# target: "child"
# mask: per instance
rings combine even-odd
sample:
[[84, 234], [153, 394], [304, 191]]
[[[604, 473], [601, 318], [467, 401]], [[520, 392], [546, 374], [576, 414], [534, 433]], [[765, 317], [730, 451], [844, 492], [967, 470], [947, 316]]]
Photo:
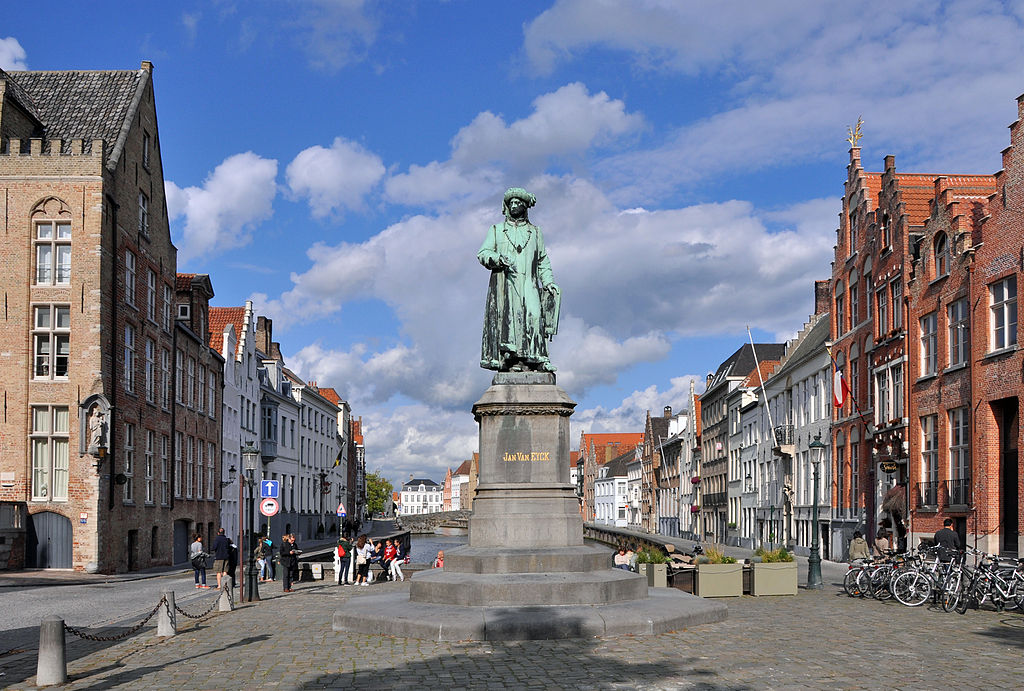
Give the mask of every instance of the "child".
[[436, 558], [433, 563], [433, 568], [443, 568], [444, 564], [444, 551], [439, 551]]

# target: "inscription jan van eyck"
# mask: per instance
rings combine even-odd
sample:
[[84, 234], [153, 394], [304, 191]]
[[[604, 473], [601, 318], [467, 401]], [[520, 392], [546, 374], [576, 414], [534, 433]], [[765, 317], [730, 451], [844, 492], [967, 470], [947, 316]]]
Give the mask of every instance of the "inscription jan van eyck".
[[546, 451], [544, 452], [505, 452], [502, 456], [502, 461], [509, 462], [514, 462], [523, 461], [527, 462], [550, 461], [550, 452]]

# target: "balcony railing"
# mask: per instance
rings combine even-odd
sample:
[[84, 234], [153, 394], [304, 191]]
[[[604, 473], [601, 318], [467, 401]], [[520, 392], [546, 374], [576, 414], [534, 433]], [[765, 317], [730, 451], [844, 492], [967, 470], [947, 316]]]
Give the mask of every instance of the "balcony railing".
[[775, 446], [791, 445], [795, 444], [795, 425], [778, 425], [774, 429]]
[[726, 492], [720, 492], [718, 493], [704, 494], [702, 504], [709, 507], [716, 506], [725, 506], [727, 503], [728, 496]]
[[938, 507], [938, 496], [939, 482], [921, 482], [917, 484], [918, 491], [917, 500], [917, 506], [920, 508], [927, 508], [934, 509]]
[[961, 506], [966, 507], [971, 505], [971, 480], [968, 478], [949, 480], [944, 481], [947, 499], [948, 506]]

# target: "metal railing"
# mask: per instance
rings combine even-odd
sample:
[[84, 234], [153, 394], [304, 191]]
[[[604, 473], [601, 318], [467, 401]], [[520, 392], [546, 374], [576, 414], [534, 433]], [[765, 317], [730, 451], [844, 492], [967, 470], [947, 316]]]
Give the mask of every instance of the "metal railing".
[[938, 496], [939, 482], [920, 482], [916, 484], [918, 489], [917, 498], [917, 507], [938, 508]]
[[790, 445], [795, 444], [795, 425], [779, 425], [774, 427], [773, 431], [775, 440], [775, 446]]
[[728, 496], [726, 492], [717, 492], [719, 493], [704, 494], [702, 498], [702, 505], [707, 506], [724, 506], [727, 504]]
[[971, 503], [971, 480], [967, 478], [948, 480], [944, 482], [948, 506], [969, 506]]

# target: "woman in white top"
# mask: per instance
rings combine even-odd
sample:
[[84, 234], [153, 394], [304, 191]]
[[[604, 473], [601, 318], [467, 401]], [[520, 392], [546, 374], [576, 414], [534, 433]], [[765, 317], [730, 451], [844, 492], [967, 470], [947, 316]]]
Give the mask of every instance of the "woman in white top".
[[370, 560], [375, 549], [375, 547], [371, 540], [364, 534], [359, 536], [356, 545], [356, 562], [357, 568], [356, 585], [369, 586], [367, 579], [369, 572]]

